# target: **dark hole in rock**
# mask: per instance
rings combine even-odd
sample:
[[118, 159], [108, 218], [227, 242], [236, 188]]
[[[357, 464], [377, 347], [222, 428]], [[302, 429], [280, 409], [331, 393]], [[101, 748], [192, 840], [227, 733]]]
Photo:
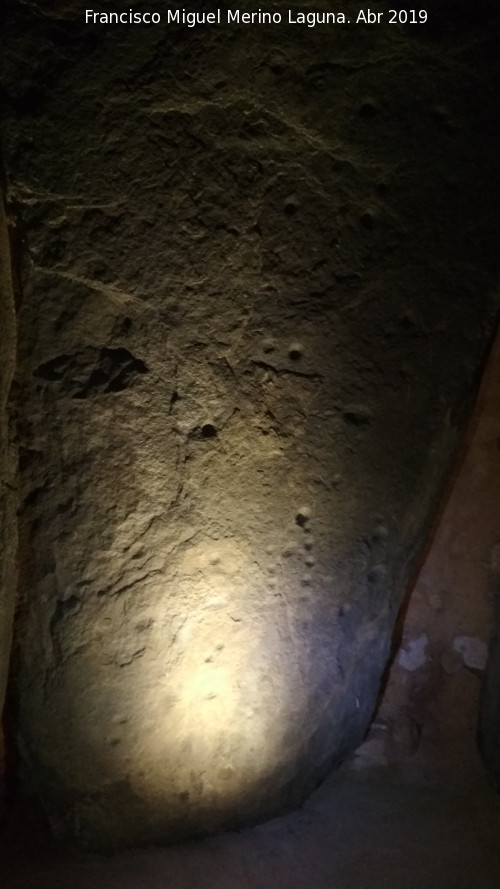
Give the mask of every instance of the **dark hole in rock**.
[[303, 513], [299, 512], [296, 516], [295, 521], [298, 526], [303, 527], [307, 524], [308, 520], [308, 516]]
[[133, 385], [138, 374], [146, 373], [148, 369], [144, 362], [134, 356], [125, 348], [118, 348], [112, 349], [104, 346], [100, 351], [97, 365], [93, 368], [85, 385], [73, 394], [73, 398], [83, 399], [99, 390], [109, 393], [122, 391]]
[[297, 362], [298, 361], [302, 358], [302, 353], [300, 349], [296, 347], [292, 347], [289, 352], [289, 356], [290, 360]]
[[284, 208], [285, 214], [289, 216], [293, 216], [297, 211], [299, 207], [299, 203], [297, 197], [291, 196], [285, 200], [284, 204]]
[[57, 381], [62, 379], [72, 360], [70, 356], [63, 354], [40, 365], [34, 372], [34, 376], [49, 381]]
[[108, 392], [115, 392], [122, 391], [130, 385], [135, 375], [146, 373], [148, 369], [145, 363], [140, 359], [134, 357], [127, 349], [123, 348], [111, 349], [105, 347], [100, 351], [99, 366], [98, 371], [109, 380], [106, 390]]
[[365, 119], [370, 119], [377, 115], [377, 109], [375, 105], [371, 102], [367, 101], [360, 106], [359, 112], [359, 116]]
[[92, 390], [103, 388], [106, 386], [108, 379], [105, 373], [99, 368], [92, 371], [85, 387], [74, 394], [73, 397], [83, 399], [87, 397]]
[[45, 491], [47, 486], [41, 485], [36, 487], [28, 493], [24, 499], [23, 504], [26, 507], [35, 505]]
[[370, 230], [374, 227], [374, 219], [371, 213], [365, 212], [360, 218], [360, 222], [363, 228]]
[[371, 414], [366, 410], [366, 411], [362, 409], [358, 410], [349, 410], [344, 412], [343, 417], [344, 421], [349, 424], [355, 426], [359, 426], [370, 425], [372, 418]]
[[405, 314], [400, 318], [399, 325], [404, 331], [411, 332], [415, 330], [416, 326], [414, 319], [409, 314]]
[[120, 392], [134, 384], [137, 375], [148, 372], [147, 365], [124, 348], [112, 348], [104, 347], [99, 350], [90, 347], [69, 355], [60, 355], [40, 365], [34, 372], [35, 377], [51, 382], [61, 382], [63, 390], [76, 399], [85, 399], [97, 391], [112, 392]]
[[210, 424], [204, 424], [201, 429], [201, 437], [204, 439], [211, 439], [217, 437], [217, 430], [214, 425]]

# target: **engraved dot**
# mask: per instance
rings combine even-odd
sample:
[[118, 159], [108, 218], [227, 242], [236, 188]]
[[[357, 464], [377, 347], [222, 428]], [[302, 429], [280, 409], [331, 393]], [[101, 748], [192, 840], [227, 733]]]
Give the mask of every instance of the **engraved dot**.
[[294, 362], [297, 362], [301, 360], [303, 353], [303, 349], [301, 345], [297, 343], [293, 343], [290, 347], [288, 354], [289, 359]]
[[365, 101], [359, 109], [359, 113], [360, 117], [367, 119], [373, 118], [377, 113], [377, 109], [374, 103], [370, 101]]
[[374, 227], [374, 218], [372, 214], [366, 211], [360, 218], [360, 222], [363, 228], [370, 230]]
[[217, 437], [217, 430], [213, 424], [207, 423], [202, 426], [201, 431], [201, 437], [205, 439], [209, 439]]

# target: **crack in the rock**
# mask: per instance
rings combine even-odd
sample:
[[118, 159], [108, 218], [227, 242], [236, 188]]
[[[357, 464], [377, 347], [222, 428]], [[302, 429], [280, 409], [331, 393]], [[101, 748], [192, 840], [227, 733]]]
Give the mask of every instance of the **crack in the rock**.
[[259, 367], [278, 376], [292, 376], [311, 380], [322, 383], [324, 382], [324, 377], [320, 374], [315, 372], [311, 373], [294, 370], [287, 368], [277, 368], [274, 366], [260, 360], [252, 360], [251, 362], [254, 366]]
[[162, 573], [162, 569], [153, 569], [141, 575], [128, 583], [116, 588], [113, 584], [104, 589], [97, 592], [98, 598], [103, 598], [107, 596], [112, 597], [119, 596], [132, 589], [140, 583], [149, 580], [149, 579]]
[[143, 304], [146, 301], [141, 297], [128, 293], [126, 293], [114, 287], [95, 280], [73, 274], [69, 272], [65, 272], [61, 270], [51, 269], [33, 263], [33, 267], [35, 271], [49, 276], [52, 275], [74, 283], [82, 285], [93, 291], [103, 295], [116, 305], [122, 306], [126, 304], [133, 303]]

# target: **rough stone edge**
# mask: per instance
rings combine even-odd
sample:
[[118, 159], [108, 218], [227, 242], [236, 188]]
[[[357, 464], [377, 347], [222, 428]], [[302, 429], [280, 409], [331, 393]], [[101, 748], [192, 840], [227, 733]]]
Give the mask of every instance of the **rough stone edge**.
[[11, 436], [8, 403], [16, 367], [16, 323], [15, 292], [8, 219], [3, 190], [0, 190], [0, 483], [1, 487], [0, 494], [0, 713], [3, 709], [8, 676], [17, 586], [17, 478], [18, 463], [16, 448]]

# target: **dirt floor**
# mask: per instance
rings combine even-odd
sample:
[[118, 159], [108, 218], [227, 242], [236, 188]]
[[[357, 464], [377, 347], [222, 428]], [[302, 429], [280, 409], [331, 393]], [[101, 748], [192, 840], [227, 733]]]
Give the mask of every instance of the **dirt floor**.
[[208, 889], [407, 889], [497, 889], [500, 885], [500, 802], [483, 785], [472, 790], [466, 783], [442, 786], [428, 782], [413, 782], [386, 770], [338, 771], [313, 796], [300, 811], [258, 827], [168, 849], [139, 850], [111, 856], [72, 854], [58, 849], [35, 817], [22, 812], [4, 824], [0, 845], [0, 889]]

